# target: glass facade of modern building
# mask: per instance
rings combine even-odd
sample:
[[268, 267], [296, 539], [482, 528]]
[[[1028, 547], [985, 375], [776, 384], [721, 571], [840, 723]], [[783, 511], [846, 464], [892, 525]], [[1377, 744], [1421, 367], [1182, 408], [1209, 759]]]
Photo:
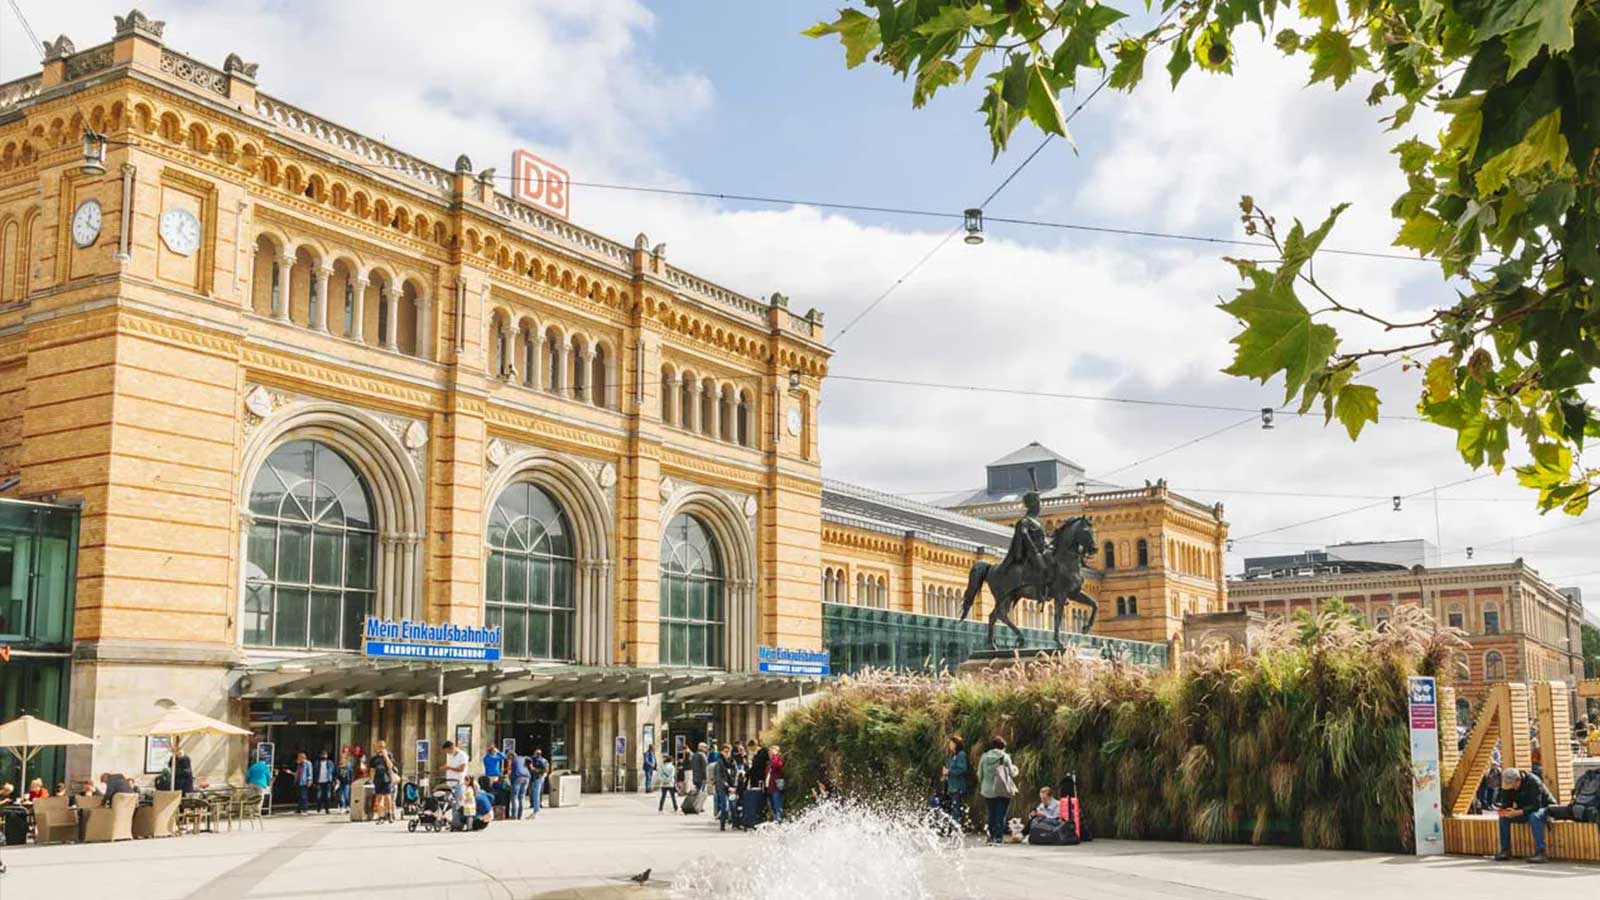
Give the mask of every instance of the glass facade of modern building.
[[[9, 662], [0, 661], [0, 723], [28, 714], [65, 727], [68, 709], [79, 513], [75, 508], [0, 499], [0, 644], [10, 647]], [[29, 765], [29, 778], [40, 777], [52, 788], [64, 775], [64, 753], [60, 747], [43, 750]], [[21, 792], [27, 785], [17, 784], [19, 764], [13, 753], [0, 754], [0, 783], [14, 783]]]
[[[953, 670], [974, 653], [987, 647], [987, 623], [825, 602], [823, 606], [823, 641], [831, 656], [831, 670], [834, 675], [848, 675], [869, 668], [935, 672]], [[1064, 634], [1065, 645], [1085, 654], [1118, 659], [1145, 666], [1163, 668], [1168, 664], [1168, 648], [1163, 644], [1072, 633]], [[1054, 648], [1053, 635], [1047, 630], [1023, 628], [1024, 648]], [[1001, 625], [996, 630], [1002, 647], [1007, 647], [1014, 636]]]

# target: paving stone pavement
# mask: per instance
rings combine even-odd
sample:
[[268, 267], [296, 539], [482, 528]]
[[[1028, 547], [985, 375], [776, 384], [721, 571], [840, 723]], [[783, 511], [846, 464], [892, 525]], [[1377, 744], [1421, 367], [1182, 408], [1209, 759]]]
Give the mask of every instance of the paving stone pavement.
[[[273, 816], [261, 830], [102, 844], [6, 848], [2, 855], [11, 872], [0, 879], [0, 900], [20, 900], [117, 897], [132, 900], [297, 900], [301, 898], [382, 898], [386, 900], [518, 900], [541, 897], [593, 900], [664, 897], [673, 872], [698, 856], [737, 857], [753, 838], [738, 832], [718, 833], [712, 819], [655, 813], [654, 799], [636, 795], [585, 795], [581, 807], [547, 810], [535, 821], [498, 822], [482, 833], [408, 833], [402, 825], [355, 823], [317, 816]], [[1542, 866], [1453, 857], [1424, 860], [1379, 854], [1103, 840], [1072, 848], [974, 847], [967, 852], [965, 886], [940, 885], [950, 898], [1049, 897], [1070, 900], [1289, 900], [1408, 900], [1513, 897], [1596, 896], [1600, 891], [1600, 867], [1552, 863]], [[654, 885], [640, 889], [625, 879], [651, 867]]]

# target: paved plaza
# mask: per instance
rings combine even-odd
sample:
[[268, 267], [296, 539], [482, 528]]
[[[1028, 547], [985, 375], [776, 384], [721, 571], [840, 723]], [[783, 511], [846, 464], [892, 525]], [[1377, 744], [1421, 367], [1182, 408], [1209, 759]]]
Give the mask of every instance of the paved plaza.
[[[271, 818], [264, 830], [106, 844], [10, 848], [3, 856], [11, 871], [0, 882], [0, 899], [117, 897], [156, 900], [256, 898], [433, 898], [437, 900], [514, 900], [543, 896], [643, 898], [668, 895], [665, 882], [698, 857], [711, 856], [737, 866], [757, 839], [746, 833], [718, 833], [710, 819], [656, 814], [653, 800], [642, 796], [586, 795], [578, 808], [548, 810], [536, 821], [499, 823], [479, 834], [412, 834], [397, 825], [352, 824], [318, 816]], [[1542, 867], [1455, 857], [1427, 860], [1372, 854], [1101, 840], [1074, 848], [974, 847], [966, 852], [963, 883], [946, 880], [935, 886], [940, 897], [1050, 897], [1120, 900], [1263, 898], [1417, 900], [1424, 897], [1589, 896], [1600, 890], [1600, 868], [1551, 863]], [[837, 886], [809, 883], [791, 888], [795, 895], [821, 900], [859, 896], [842, 877]], [[653, 890], [634, 887], [625, 878], [649, 867], [658, 882]]]

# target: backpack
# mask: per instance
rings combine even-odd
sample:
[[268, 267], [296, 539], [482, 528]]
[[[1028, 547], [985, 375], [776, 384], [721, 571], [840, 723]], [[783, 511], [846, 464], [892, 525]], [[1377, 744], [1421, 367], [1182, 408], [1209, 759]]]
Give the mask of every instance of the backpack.
[[1590, 769], [1577, 779], [1574, 787], [1572, 803], [1574, 817], [1577, 821], [1590, 822], [1600, 821], [1600, 769]]
[[1042, 819], [1035, 819], [1030, 827], [1028, 839], [1030, 844], [1057, 846], [1076, 845], [1079, 841], [1073, 823], [1060, 819]]

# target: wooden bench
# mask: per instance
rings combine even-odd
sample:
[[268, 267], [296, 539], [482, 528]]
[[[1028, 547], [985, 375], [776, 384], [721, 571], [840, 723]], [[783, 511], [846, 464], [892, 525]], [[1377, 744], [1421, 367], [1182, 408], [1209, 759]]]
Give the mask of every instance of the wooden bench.
[[[1546, 822], [1546, 855], [1555, 860], [1589, 862], [1600, 862], [1600, 824], [1568, 821]], [[1494, 815], [1445, 817], [1444, 832], [1446, 851], [1452, 854], [1482, 856], [1493, 856], [1499, 849], [1498, 817]], [[1513, 824], [1511, 853], [1515, 857], [1531, 856], [1533, 852], [1531, 828], [1525, 823]]]

